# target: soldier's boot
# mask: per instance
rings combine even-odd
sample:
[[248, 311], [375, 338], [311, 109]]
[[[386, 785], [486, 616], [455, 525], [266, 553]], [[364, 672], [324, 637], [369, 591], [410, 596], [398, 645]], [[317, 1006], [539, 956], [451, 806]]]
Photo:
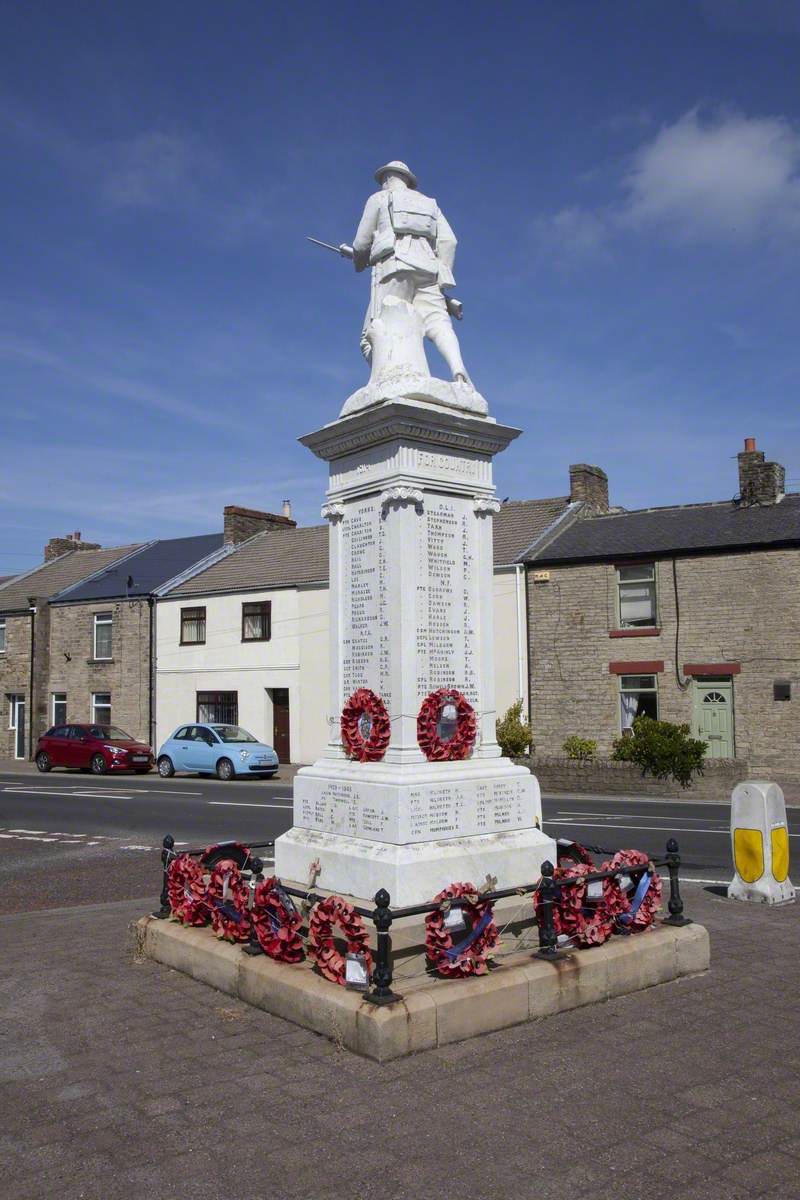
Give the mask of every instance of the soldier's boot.
[[429, 336], [447, 364], [453, 380], [469, 384], [470, 380], [463, 361], [457, 336], [448, 321], [447, 326], [443, 323], [430, 331]]

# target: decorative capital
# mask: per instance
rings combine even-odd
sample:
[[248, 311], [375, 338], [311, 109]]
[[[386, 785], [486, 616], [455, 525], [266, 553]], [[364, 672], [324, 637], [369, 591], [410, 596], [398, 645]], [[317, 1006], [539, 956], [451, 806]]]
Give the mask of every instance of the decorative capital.
[[327, 503], [321, 507], [321, 516], [325, 519], [334, 522], [343, 518], [345, 514], [345, 508], [343, 504], [339, 503]]
[[398, 486], [383, 491], [380, 496], [380, 503], [382, 508], [389, 504], [394, 502], [403, 504], [412, 503], [416, 507], [422, 508], [424, 498], [424, 494], [422, 490], [403, 486]]
[[493, 515], [501, 510], [502, 504], [496, 499], [484, 496], [475, 496], [473, 503], [473, 509], [477, 515]]

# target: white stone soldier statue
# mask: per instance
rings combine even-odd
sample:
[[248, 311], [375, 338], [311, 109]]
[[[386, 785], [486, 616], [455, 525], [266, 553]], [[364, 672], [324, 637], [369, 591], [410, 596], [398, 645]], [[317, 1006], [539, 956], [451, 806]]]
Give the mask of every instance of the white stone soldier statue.
[[392, 296], [410, 303], [420, 318], [425, 336], [434, 343], [450, 369], [452, 379], [465, 384], [469, 382], [448, 308], [445, 290], [455, 285], [453, 270], [457, 241], [452, 229], [435, 200], [418, 191], [416, 178], [405, 163], [394, 160], [375, 171], [375, 178], [382, 188], [368, 199], [353, 242], [352, 253], [356, 272], [372, 267], [372, 290], [361, 339], [362, 351], [369, 362], [373, 351], [371, 322], [382, 315], [386, 298]]

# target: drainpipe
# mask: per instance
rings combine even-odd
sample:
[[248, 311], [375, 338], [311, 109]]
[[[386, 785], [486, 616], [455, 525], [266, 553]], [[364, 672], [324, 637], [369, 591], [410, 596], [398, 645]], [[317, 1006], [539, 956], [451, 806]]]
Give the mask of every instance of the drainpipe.
[[518, 694], [523, 702], [523, 713], [527, 713], [529, 706], [527, 692], [527, 632], [526, 609], [527, 578], [524, 564], [515, 564], [516, 605], [517, 609], [517, 646], [518, 668]]
[[29, 699], [27, 712], [28, 726], [28, 760], [33, 757], [33, 727], [34, 705], [34, 662], [35, 640], [35, 619], [37, 611], [34, 597], [29, 597], [30, 611], [30, 659], [29, 682]]
[[152, 749], [155, 745], [155, 733], [154, 723], [155, 715], [154, 680], [154, 662], [156, 650], [155, 643], [155, 600], [153, 596], [148, 596], [149, 610], [149, 636], [150, 640], [149, 647], [149, 718], [148, 722], [149, 744]]

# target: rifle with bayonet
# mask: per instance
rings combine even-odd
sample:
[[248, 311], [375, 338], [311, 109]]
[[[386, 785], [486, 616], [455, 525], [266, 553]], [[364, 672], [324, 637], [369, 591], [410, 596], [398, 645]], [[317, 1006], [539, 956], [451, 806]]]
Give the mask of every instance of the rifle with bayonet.
[[[344, 258], [352, 260], [354, 256], [353, 246], [343, 243], [337, 246], [320, 240], [313, 237], [307, 236], [308, 241], [338, 254]], [[459, 300], [444, 293], [446, 307], [450, 316], [459, 321], [463, 319], [463, 303]]]

